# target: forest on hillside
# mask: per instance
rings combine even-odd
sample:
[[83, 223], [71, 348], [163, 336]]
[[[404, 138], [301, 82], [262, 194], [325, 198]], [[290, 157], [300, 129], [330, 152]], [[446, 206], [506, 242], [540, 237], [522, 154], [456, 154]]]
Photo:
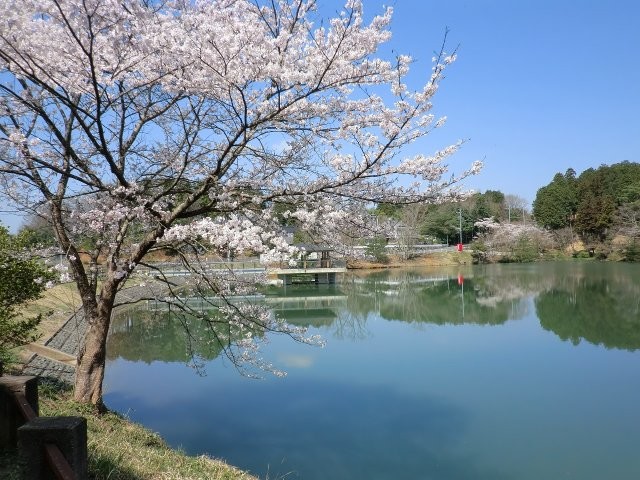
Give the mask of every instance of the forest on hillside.
[[539, 189], [533, 204], [533, 215], [539, 225], [553, 232], [559, 237], [571, 237], [575, 235], [585, 244], [590, 251], [597, 251], [599, 256], [606, 256], [614, 250], [617, 243], [635, 244], [640, 233], [640, 163], [623, 162], [609, 166], [603, 165], [596, 169], [587, 169], [578, 176], [573, 169], [569, 169], [563, 174], [557, 173], [549, 184]]

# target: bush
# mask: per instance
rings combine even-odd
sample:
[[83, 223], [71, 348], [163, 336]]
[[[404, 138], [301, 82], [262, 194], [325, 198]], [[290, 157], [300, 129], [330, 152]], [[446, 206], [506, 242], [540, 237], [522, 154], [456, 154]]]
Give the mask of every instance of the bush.
[[488, 248], [485, 242], [480, 239], [476, 239], [468, 246], [471, 250], [472, 262], [475, 264], [488, 263]]
[[623, 252], [623, 260], [629, 262], [640, 262], [640, 243], [634, 237], [629, 243]]
[[380, 263], [385, 263], [385, 264], [389, 262], [389, 258], [386, 251], [386, 240], [380, 236], [375, 238], [371, 239], [367, 242], [366, 250], [365, 251], [367, 256], [372, 257], [376, 261]]
[[522, 234], [516, 241], [512, 251], [511, 256], [515, 262], [532, 262], [539, 258], [539, 247], [532, 239]]
[[37, 338], [36, 329], [41, 320], [40, 316], [29, 318], [24, 318], [17, 313], [18, 308], [27, 302], [39, 298], [45, 288], [45, 284], [54, 277], [46, 267], [34, 259], [27, 256], [19, 238], [10, 235], [5, 227], [0, 225], [0, 359], [6, 364], [11, 364], [14, 360], [11, 349], [33, 341]]

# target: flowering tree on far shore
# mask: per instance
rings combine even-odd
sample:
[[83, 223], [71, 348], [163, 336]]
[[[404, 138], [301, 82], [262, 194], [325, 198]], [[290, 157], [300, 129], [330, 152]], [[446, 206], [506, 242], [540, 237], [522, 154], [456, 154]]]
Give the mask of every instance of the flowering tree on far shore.
[[[445, 68], [456, 56], [440, 51], [421, 88], [411, 91], [404, 82], [412, 59], [401, 55], [387, 61], [375, 56], [381, 44], [390, 38], [391, 8], [365, 24], [360, 0], [348, 0], [342, 12], [323, 23], [315, 22], [315, 1], [254, 2], [247, 0], [157, 1], [137, 0], [0, 0], [0, 177], [2, 194], [19, 208], [44, 215], [51, 224], [82, 299], [82, 307], [89, 326], [77, 359], [75, 399], [101, 406], [106, 339], [117, 294], [153, 249], [172, 248], [179, 256], [205, 248], [261, 253], [267, 261], [286, 260], [293, 252], [282, 236], [274, 210], [305, 228], [322, 232], [324, 239], [336, 239], [344, 228], [353, 228], [351, 211], [371, 202], [414, 203], [460, 199], [459, 181], [479, 170], [479, 162], [456, 175], [448, 175], [445, 160], [459, 148], [460, 142], [429, 155], [402, 156], [402, 149], [444, 123], [429, 112]], [[254, 332], [278, 331], [305, 340], [304, 334], [254, 306], [227, 305], [214, 320], [201, 313], [203, 320], [223, 323], [227, 331], [218, 338], [233, 356], [237, 345], [250, 349], [263, 337]], [[240, 289], [236, 279], [201, 275], [200, 284], [220, 295]], [[98, 266], [104, 271], [98, 282]]]
[[549, 232], [533, 224], [507, 223], [496, 222], [493, 218], [486, 218], [474, 223], [475, 228], [479, 232], [475, 242], [476, 259], [485, 261], [487, 254], [493, 254], [498, 257], [507, 260], [522, 262], [532, 261], [538, 258], [543, 251], [551, 247], [553, 243]]

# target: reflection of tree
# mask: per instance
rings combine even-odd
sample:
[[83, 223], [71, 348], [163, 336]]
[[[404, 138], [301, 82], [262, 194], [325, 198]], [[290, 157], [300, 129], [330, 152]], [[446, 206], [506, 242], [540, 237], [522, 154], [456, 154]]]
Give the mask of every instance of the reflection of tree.
[[332, 326], [334, 330], [333, 334], [335, 338], [345, 339], [356, 339], [361, 340], [372, 336], [366, 326], [367, 318], [357, 314], [353, 314], [349, 310], [345, 309], [340, 312]]
[[134, 361], [143, 361], [148, 364], [153, 361], [180, 362], [191, 362], [197, 359], [212, 359], [216, 357], [222, 352], [223, 348], [217, 340], [221, 336], [214, 329], [223, 327], [215, 324], [208, 324], [199, 320], [187, 317], [166, 311], [151, 311], [140, 308], [126, 311], [116, 317], [112, 324], [108, 345], [107, 358], [111, 360], [118, 358]]
[[609, 348], [632, 350], [640, 349], [640, 306], [638, 301], [640, 290], [628, 276], [624, 283], [598, 278], [581, 277], [570, 279], [558, 284], [551, 290], [541, 293], [535, 301], [536, 311], [542, 327], [557, 334], [561, 339], [577, 344], [582, 340]]
[[[389, 320], [438, 325], [458, 325], [463, 324], [496, 325], [527, 316], [532, 304], [527, 300], [535, 297], [535, 308], [543, 328], [554, 332], [563, 339], [577, 343], [583, 339], [591, 343], [632, 350], [640, 348], [640, 274], [633, 265], [589, 263], [557, 263], [526, 265], [489, 265], [461, 271], [464, 275], [451, 271], [390, 270], [349, 276], [338, 286], [301, 286], [281, 291], [266, 289], [267, 307], [280, 318], [300, 327], [323, 327], [339, 338], [362, 339], [370, 335], [366, 324], [371, 318], [382, 317]], [[141, 309], [124, 313], [115, 320], [111, 332], [108, 354], [109, 359], [120, 357], [148, 362], [155, 360], [188, 362], [214, 358], [223, 351], [216, 338], [229, 338], [229, 332], [218, 331], [227, 324], [205, 323], [163, 312], [150, 312]]]
[[373, 276], [359, 277], [359, 282], [350, 284], [350, 305], [356, 303], [361, 317], [376, 313], [389, 320], [411, 321], [438, 324], [462, 324], [470, 323], [492, 325], [503, 323], [508, 320], [522, 318], [528, 313], [529, 304], [526, 298], [535, 298], [536, 313], [543, 328], [554, 332], [563, 339], [577, 343], [582, 340], [612, 348], [640, 350], [640, 272], [632, 265], [588, 263], [557, 263], [526, 265], [489, 265], [465, 272], [464, 289], [464, 316], [462, 316], [461, 289], [455, 278], [444, 281], [424, 282], [430, 274], [422, 272], [376, 272]]
[[499, 324], [511, 319], [520, 318], [525, 312], [522, 299], [532, 294], [531, 286], [527, 284], [521, 285], [512, 278], [519, 276], [514, 273], [506, 278], [502, 275], [495, 276], [488, 274], [477, 275], [477, 279], [471, 275], [471, 270], [465, 272], [470, 277], [465, 280], [453, 271], [442, 271], [432, 272], [406, 271], [377, 271], [369, 275], [356, 277], [342, 286], [344, 291], [349, 293], [349, 309], [352, 314], [357, 313], [360, 319], [376, 313], [386, 319], [414, 322], [421, 322], [437, 324], [461, 324], [465, 323], [488, 324]]
[[380, 309], [380, 315], [385, 319], [415, 322], [425, 322], [439, 325], [450, 324], [478, 324], [495, 325], [504, 323], [510, 318], [511, 302], [499, 302], [494, 305], [486, 305], [478, 302], [479, 290], [475, 289], [473, 280], [466, 280], [464, 284], [464, 292], [455, 280], [439, 281], [431, 285], [405, 292], [399, 291], [397, 297], [385, 297]]

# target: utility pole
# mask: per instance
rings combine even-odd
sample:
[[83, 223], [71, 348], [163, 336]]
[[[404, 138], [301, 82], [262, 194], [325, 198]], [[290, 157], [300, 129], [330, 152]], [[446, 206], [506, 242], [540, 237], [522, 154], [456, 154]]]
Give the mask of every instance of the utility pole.
[[460, 240], [459, 243], [461, 244], [463, 243], [462, 236], [462, 212], [460, 207], [459, 212], [459, 236]]

